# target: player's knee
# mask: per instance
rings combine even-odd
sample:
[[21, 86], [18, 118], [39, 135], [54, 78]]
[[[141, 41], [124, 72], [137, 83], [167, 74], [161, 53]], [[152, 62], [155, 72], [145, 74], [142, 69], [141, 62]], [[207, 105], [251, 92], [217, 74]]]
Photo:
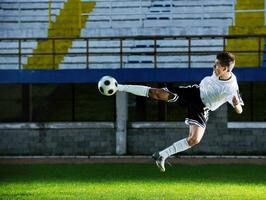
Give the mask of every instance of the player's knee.
[[200, 143], [201, 139], [197, 137], [191, 136], [193, 137], [189, 137], [188, 140], [187, 139], [189, 145], [192, 146], [196, 145], [196, 144]]
[[152, 87], [149, 91], [148, 96], [155, 99], [160, 99], [161, 89], [153, 88]]
[[152, 98], [155, 98], [157, 94], [157, 93], [156, 89], [151, 88], [150, 90], [149, 88], [148, 96]]

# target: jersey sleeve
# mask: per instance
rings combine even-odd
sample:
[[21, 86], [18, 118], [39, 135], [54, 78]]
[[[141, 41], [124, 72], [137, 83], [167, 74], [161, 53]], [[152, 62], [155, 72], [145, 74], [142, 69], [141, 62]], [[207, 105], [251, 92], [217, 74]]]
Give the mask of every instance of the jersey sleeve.
[[239, 104], [243, 106], [244, 104], [244, 103], [240, 94], [239, 91], [238, 86], [231, 94], [227, 96], [227, 102], [231, 104], [233, 107], [233, 101], [232, 103], [233, 96], [236, 96], [239, 102]]

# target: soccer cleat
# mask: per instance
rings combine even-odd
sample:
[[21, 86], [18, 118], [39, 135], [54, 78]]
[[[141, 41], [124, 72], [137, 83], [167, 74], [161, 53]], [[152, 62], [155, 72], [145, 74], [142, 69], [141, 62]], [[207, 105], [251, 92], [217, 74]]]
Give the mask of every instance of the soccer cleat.
[[152, 157], [155, 161], [157, 166], [160, 170], [161, 172], [165, 172], [165, 159], [158, 153], [160, 152], [155, 152], [152, 156]]

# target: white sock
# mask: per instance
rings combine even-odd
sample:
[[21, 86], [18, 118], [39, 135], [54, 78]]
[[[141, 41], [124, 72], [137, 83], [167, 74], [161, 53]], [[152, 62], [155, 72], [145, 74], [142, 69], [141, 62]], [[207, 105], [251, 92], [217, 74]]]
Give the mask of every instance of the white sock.
[[159, 153], [162, 157], [166, 159], [168, 157], [179, 152], [185, 151], [186, 150], [190, 148], [191, 146], [190, 147], [187, 141], [187, 138], [185, 138], [176, 142], [172, 145], [161, 151]]
[[148, 97], [148, 94], [150, 87], [146, 86], [138, 85], [124, 85], [118, 84], [118, 91], [122, 91], [131, 93], [138, 96]]

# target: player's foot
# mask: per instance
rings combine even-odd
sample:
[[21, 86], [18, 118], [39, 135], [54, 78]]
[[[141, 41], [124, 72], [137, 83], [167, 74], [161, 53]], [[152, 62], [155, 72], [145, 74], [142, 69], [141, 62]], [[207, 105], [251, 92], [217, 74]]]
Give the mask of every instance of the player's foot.
[[157, 166], [160, 170], [161, 172], [165, 172], [165, 159], [158, 153], [160, 152], [155, 152], [152, 156], [152, 157], [155, 161]]

